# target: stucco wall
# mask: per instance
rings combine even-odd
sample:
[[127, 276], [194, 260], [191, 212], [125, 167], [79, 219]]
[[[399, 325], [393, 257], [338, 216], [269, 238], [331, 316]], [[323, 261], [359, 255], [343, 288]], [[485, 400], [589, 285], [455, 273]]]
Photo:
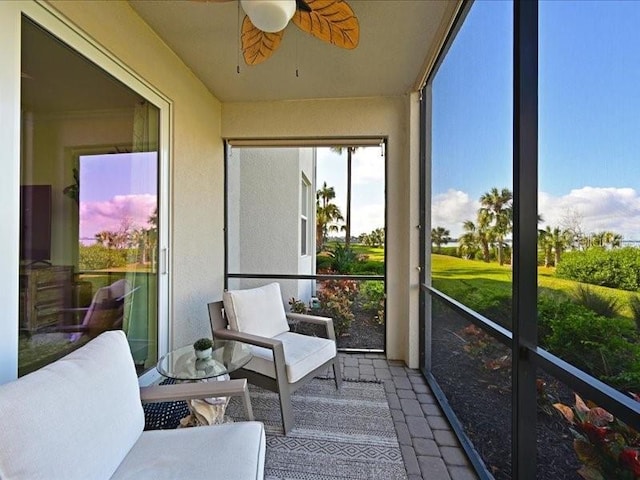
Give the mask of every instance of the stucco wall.
[[[312, 148], [233, 148], [227, 163], [228, 234], [229, 273], [245, 273], [307, 274], [312, 273], [313, 255], [301, 256], [300, 222], [301, 184], [302, 175], [313, 182], [314, 168], [314, 154]], [[310, 281], [280, 281], [285, 306], [291, 296], [309, 303], [312, 294]], [[256, 281], [249, 279], [241, 279], [233, 282], [233, 288], [249, 288], [268, 283], [273, 280]], [[313, 200], [309, 198], [309, 205], [314, 206]], [[311, 242], [308, 248], [315, 248]], [[309, 186], [309, 196], [313, 188]]]
[[417, 310], [411, 307], [412, 301], [417, 300], [418, 266], [417, 251], [411, 249], [418, 240], [416, 201], [418, 195], [412, 195], [416, 181], [412, 179], [418, 160], [416, 152], [411, 146], [410, 137], [411, 102], [418, 104], [416, 95], [404, 97], [292, 101], [283, 102], [223, 103], [222, 108], [222, 138], [291, 138], [383, 136], [388, 138], [387, 163], [388, 174], [386, 183], [387, 195], [387, 357], [395, 359], [401, 359], [413, 366], [417, 366], [418, 352], [411, 345], [417, 345], [418, 325]]

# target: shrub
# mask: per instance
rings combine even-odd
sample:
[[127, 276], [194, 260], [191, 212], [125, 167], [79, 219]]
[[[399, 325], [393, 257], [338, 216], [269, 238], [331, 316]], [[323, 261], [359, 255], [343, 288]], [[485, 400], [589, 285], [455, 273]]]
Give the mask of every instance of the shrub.
[[376, 311], [377, 322], [380, 324], [384, 324], [385, 304], [385, 295], [384, 282], [380, 281], [365, 281], [360, 285], [359, 296], [360, 300], [364, 309]]
[[557, 402], [553, 405], [571, 425], [570, 429], [574, 437], [573, 444], [577, 457], [584, 464], [578, 471], [581, 477], [588, 479], [627, 479], [631, 480], [640, 478], [640, 434], [616, 418], [604, 409], [590, 403], [586, 403], [576, 393], [574, 408]]
[[633, 291], [640, 289], [640, 249], [631, 247], [609, 250], [597, 247], [584, 251], [576, 251], [566, 252], [557, 267], [556, 275], [560, 277], [591, 284]]
[[580, 314], [589, 311], [585, 307], [571, 302], [567, 296], [561, 293], [553, 291], [552, 293], [548, 293], [540, 294], [537, 301], [538, 329], [538, 333], [539, 343], [546, 347], [548, 338], [552, 331], [552, 326], [553, 322], [558, 322], [572, 314]]
[[384, 275], [385, 269], [384, 262], [372, 260], [368, 260], [364, 261], [360, 261], [352, 265], [352, 273], [355, 274]]
[[451, 256], [460, 258], [461, 256], [458, 247], [450, 246], [448, 247], [442, 247], [438, 250], [433, 252], [435, 253], [443, 255]]
[[293, 296], [288, 302], [290, 306], [290, 310], [292, 313], [307, 314], [309, 310], [309, 308], [306, 303], [301, 300], [296, 300]]
[[358, 256], [351, 248], [347, 248], [341, 244], [336, 244], [332, 251], [330, 253], [331, 262], [330, 266], [333, 271], [340, 274], [348, 274], [352, 273], [352, 270], [355, 265], [359, 261]]
[[630, 308], [638, 331], [640, 334], [640, 296], [636, 295], [630, 298]]
[[330, 256], [324, 255], [317, 255], [316, 258], [316, 271], [326, 271], [331, 269], [332, 259]]
[[556, 355], [595, 376], [622, 390], [638, 390], [640, 386], [640, 345], [635, 342], [635, 333], [631, 325], [621, 319], [612, 319], [604, 317], [580, 305], [568, 305], [559, 301], [556, 309], [539, 310], [539, 317], [551, 314], [551, 318], [546, 318], [540, 323], [547, 324], [542, 330], [545, 334], [540, 339], [541, 345]]
[[620, 310], [620, 306], [618, 301], [616, 298], [610, 297], [597, 293], [591, 288], [587, 286], [579, 284], [576, 288], [573, 297], [574, 301], [593, 311], [599, 315], [609, 318], [616, 317]]
[[352, 280], [326, 280], [321, 282], [320, 288], [317, 295], [319, 300], [321, 313], [332, 318], [336, 335], [340, 336], [349, 330], [351, 323], [354, 319], [354, 315], [351, 309], [351, 306], [355, 297], [358, 293], [358, 287], [356, 282]]
[[126, 249], [114, 249], [105, 247], [101, 245], [96, 244], [89, 246], [79, 246], [79, 270], [101, 270], [111, 268], [123, 267], [127, 265], [127, 259], [129, 251]]

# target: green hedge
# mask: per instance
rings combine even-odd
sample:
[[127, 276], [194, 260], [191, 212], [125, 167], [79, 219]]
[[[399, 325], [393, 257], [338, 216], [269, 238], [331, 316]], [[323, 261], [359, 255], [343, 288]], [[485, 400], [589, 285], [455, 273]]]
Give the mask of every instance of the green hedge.
[[79, 271], [90, 270], [101, 270], [111, 268], [123, 267], [127, 265], [127, 259], [129, 255], [129, 250], [125, 249], [111, 249], [97, 244], [89, 246], [79, 246]]
[[385, 271], [384, 262], [377, 261], [373, 260], [367, 260], [361, 262], [355, 263], [352, 267], [351, 273], [356, 274], [382, 275], [384, 275]]
[[558, 295], [541, 295], [538, 300], [538, 323], [539, 345], [568, 362], [623, 391], [640, 391], [640, 346], [634, 326], [625, 318], [606, 318], [586, 308]]
[[436, 246], [432, 247], [432, 253], [450, 256], [461, 258], [458, 247], [450, 246], [444, 246], [439, 249]]
[[606, 250], [602, 248], [594, 248], [584, 251], [565, 252], [555, 272], [558, 277], [596, 285], [632, 291], [640, 290], [640, 249], [631, 247], [619, 248], [621, 249]]

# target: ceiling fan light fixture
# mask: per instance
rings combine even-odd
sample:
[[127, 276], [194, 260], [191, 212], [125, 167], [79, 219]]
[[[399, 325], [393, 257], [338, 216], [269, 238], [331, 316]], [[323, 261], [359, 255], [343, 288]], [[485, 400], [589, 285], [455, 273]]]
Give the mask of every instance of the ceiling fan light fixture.
[[296, 9], [296, 0], [240, 0], [243, 9], [255, 27], [265, 32], [275, 33], [284, 29], [295, 13]]

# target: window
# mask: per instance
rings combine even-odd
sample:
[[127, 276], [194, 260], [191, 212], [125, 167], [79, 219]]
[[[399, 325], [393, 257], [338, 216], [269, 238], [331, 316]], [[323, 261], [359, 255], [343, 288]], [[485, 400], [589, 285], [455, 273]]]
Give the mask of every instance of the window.
[[304, 174], [302, 176], [300, 194], [301, 209], [300, 220], [300, 247], [301, 255], [304, 256], [308, 255], [309, 233], [308, 220], [310, 216], [309, 208], [311, 204], [310, 193], [310, 183]]

